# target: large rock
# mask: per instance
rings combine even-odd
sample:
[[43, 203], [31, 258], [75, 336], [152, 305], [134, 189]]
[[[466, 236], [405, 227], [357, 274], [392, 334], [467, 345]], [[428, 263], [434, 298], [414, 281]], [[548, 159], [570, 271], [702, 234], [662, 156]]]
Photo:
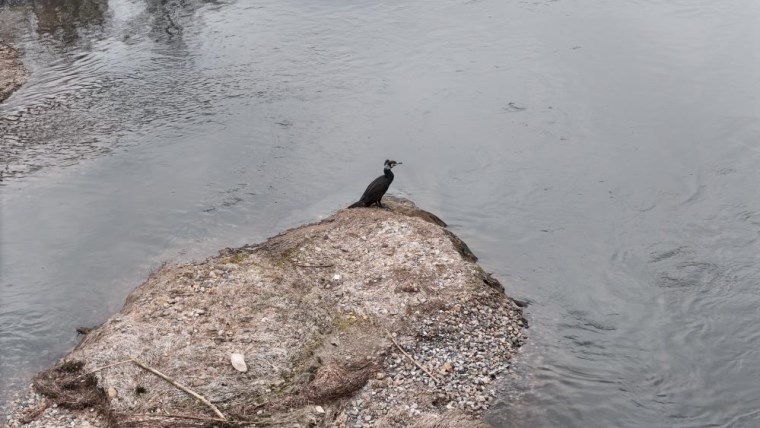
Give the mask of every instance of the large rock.
[[[289, 230], [259, 245], [223, 250], [219, 255], [197, 263], [164, 266], [130, 294], [122, 311], [89, 333], [65, 361], [85, 362], [81, 374], [133, 357], [213, 402], [226, 418], [260, 424], [410, 426], [480, 426], [479, 418], [494, 396], [494, 384], [505, 371], [513, 352], [522, 342], [522, 313], [496, 280], [482, 270], [465, 244], [444, 228], [439, 218], [416, 208], [410, 201], [387, 198], [389, 210], [374, 208], [343, 210], [320, 222]], [[118, 426], [194, 426], [208, 421], [167, 417], [162, 413], [216, 417], [210, 407], [157, 376], [131, 363], [122, 363], [93, 373], [101, 392], [115, 389], [119, 394], [109, 398], [108, 412]], [[230, 354], [245, 354], [248, 372], [237, 371], [230, 363]]]

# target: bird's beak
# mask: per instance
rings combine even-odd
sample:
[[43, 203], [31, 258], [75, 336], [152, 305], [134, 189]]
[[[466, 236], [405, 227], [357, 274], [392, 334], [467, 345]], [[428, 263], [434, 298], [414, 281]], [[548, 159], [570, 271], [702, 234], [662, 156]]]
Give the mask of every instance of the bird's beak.
[[398, 165], [402, 164], [402, 162], [397, 162], [396, 165]]

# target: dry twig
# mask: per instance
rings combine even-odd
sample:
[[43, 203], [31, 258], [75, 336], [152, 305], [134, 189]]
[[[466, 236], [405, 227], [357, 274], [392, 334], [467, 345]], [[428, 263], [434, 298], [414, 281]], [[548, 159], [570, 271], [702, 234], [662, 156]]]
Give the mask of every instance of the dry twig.
[[22, 414], [22, 416], [19, 421], [24, 425], [28, 424], [32, 422], [40, 416], [50, 406], [50, 402], [46, 399], [39, 404], [35, 407], [25, 410]]
[[432, 380], [437, 384], [439, 383], [438, 379], [429, 371], [425, 368], [416, 360], [402, 348], [389, 332], [386, 330], [387, 335], [399, 350], [410, 360], [418, 367], [431, 377]]
[[184, 419], [204, 421], [215, 422], [225, 422], [223, 423], [230, 422], [225, 419], [205, 417], [187, 415], [175, 414], [158, 414], [160, 413], [152, 414], [124, 414], [130, 417], [146, 417], [167, 418], [171, 418]]
[[197, 393], [182, 385], [177, 382], [166, 375], [162, 373], [157, 370], [150, 367], [138, 360], [133, 358], [131, 361], [138, 366], [160, 377], [181, 390], [191, 395], [199, 400], [214, 411], [222, 420], [227, 421], [227, 418], [220, 412], [218, 408], [205, 398]]
[[78, 379], [105, 369], [113, 367], [119, 365], [127, 363], [132, 361], [132, 359], [128, 359], [126, 360], [125, 360], [114, 363], [94, 369], [94, 370], [90, 371], [79, 376], [76, 378]]
[[334, 264], [301, 264], [293, 262], [294, 265], [298, 267], [313, 268], [325, 268], [334, 267]]

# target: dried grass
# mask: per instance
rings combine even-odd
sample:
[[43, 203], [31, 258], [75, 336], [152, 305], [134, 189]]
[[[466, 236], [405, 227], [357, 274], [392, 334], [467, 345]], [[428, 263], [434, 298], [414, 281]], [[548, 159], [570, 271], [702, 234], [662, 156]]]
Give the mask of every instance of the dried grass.
[[314, 379], [309, 385], [305, 395], [309, 403], [325, 403], [349, 396], [363, 387], [372, 375], [377, 371], [378, 367], [377, 363], [373, 362], [367, 362], [361, 365], [356, 365], [349, 367], [334, 362], [321, 367], [317, 372]]
[[105, 391], [99, 387], [97, 380], [93, 374], [81, 376], [84, 365], [84, 361], [73, 361], [69, 360], [61, 363], [51, 369], [39, 372], [33, 379], [33, 386], [36, 391], [44, 395], [60, 406], [69, 409], [82, 409], [92, 407], [103, 411], [107, 410], [107, 397]]

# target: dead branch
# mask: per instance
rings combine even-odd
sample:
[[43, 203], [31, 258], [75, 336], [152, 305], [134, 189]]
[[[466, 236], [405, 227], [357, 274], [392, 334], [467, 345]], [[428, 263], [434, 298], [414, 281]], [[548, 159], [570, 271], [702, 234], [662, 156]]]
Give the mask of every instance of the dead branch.
[[420, 369], [430, 376], [434, 383], [438, 384], [439, 382], [437, 378], [429, 371], [425, 368], [416, 360], [402, 348], [389, 332], [386, 330], [387, 335], [399, 350]]
[[294, 265], [298, 267], [313, 268], [325, 268], [334, 267], [334, 264], [301, 264], [293, 262]]
[[199, 400], [214, 411], [223, 421], [227, 421], [227, 418], [220, 412], [218, 408], [205, 398], [197, 393], [186, 387], [180, 384], [166, 375], [146, 365], [140, 361], [136, 359], [132, 358], [131, 361], [138, 366], [160, 377], [179, 389], [191, 395]]
[[130, 359], [126, 359], [128, 360], [125, 360], [114, 363], [94, 369], [94, 370], [90, 371], [79, 376], [76, 378], [78, 379], [105, 369], [113, 367], [119, 365], [127, 363], [133, 361]]
[[125, 414], [126, 416], [131, 417], [141, 417], [164, 418], [171, 418], [184, 419], [204, 421], [215, 422], [221, 422], [225, 423], [230, 422], [225, 419], [205, 417], [195, 416], [190, 415], [172, 414], [165, 413], [163, 414], [155, 413], [157, 414]]

